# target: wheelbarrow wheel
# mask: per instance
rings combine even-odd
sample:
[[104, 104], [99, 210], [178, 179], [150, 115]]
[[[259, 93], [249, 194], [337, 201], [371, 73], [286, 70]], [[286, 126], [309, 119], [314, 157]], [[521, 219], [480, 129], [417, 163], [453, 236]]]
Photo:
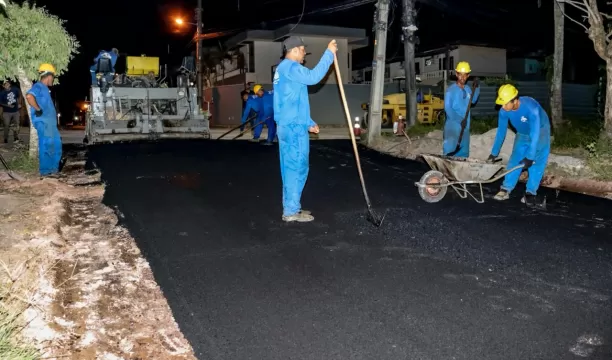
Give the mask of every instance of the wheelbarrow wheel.
[[[419, 194], [423, 200], [429, 203], [435, 203], [441, 201], [447, 193], [448, 187], [446, 186], [419, 186], [418, 188]], [[449, 182], [441, 172], [435, 170], [431, 170], [424, 174], [420, 180], [419, 183], [423, 185], [444, 185]]]

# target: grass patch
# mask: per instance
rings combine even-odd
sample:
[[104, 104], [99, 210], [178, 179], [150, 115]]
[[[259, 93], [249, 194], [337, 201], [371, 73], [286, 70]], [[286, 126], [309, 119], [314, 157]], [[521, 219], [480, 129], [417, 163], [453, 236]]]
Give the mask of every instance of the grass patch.
[[30, 272], [28, 263], [34, 261], [34, 258], [23, 262], [11, 269], [5, 262], [1, 261], [0, 262], [4, 271], [0, 277], [0, 359], [23, 360], [37, 360], [42, 358], [37, 349], [23, 339], [22, 332], [24, 328], [23, 314], [31, 305], [28, 299], [34, 292], [33, 285], [35, 282]]
[[597, 174], [597, 180], [612, 181], [612, 139], [606, 139], [598, 138], [597, 140], [591, 143], [586, 146], [588, 152], [587, 161], [588, 166]]
[[569, 149], [575, 149], [579, 148], [584, 149], [591, 144], [598, 142], [599, 136], [602, 128], [602, 124], [600, 120], [593, 118], [575, 118], [573, 119], [569, 119], [563, 124], [553, 129], [554, 139], [552, 145], [553, 150], [567, 151]]
[[29, 153], [27, 148], [23, 147], [18, 147], [6, 160], [10, 169], [18, 173], [35, 174], [39, 171], [38, 159], [33, 159], [29, 157]]

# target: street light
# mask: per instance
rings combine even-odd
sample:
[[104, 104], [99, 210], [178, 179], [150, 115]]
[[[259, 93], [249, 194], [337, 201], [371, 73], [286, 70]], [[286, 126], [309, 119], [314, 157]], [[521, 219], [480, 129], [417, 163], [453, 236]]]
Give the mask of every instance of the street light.
[[175, 21], [178, 25], [183, 25], [184, 22], [183, 19], [179, 18], [176, 18]]

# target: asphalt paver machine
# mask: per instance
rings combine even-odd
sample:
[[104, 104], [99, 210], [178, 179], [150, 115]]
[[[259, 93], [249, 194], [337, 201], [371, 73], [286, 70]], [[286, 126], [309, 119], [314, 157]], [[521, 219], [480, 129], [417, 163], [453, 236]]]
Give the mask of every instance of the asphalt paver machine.
[[128, 56], [126, 60], [126, 74], [112, 74], [107, 70], [97, 74], [99, 78], [112, 78], [111, 82], [99, 82], [98, 86], [91, 86], [89, 105], [86, 118], [85, 143], [92, 144], [122, 141], [142, 140], [210, 138], [209, 113], [201, 110], [198, 104], [197, 91], [194, 84], [192, 71], [183, 64], [176, 79], [176, 87], [167, 87], [167, 69], [163, 77], [158, 57], [143, 56]]

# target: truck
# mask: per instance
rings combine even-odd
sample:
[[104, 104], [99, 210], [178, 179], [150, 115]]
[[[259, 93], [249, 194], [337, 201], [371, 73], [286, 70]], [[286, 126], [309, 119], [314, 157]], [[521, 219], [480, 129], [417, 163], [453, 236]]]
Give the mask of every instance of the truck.
[[85, 135], [84, 142], [91, 145], [95, 144], [139, 140], [178, 139], [210, 139], [210, 129], [209, 125], [210, 113], [201, 109], [198, 100], [197, 90], [194, 86], [193, 66], [188, 66], [184, 60], [176, 78], [176, 86], [168, 87], [167, 81], [168, 75], [167, 66], [164, 72], [159, 64], [159, 57], [141, 56], [126, 56], [126, 74], [114, 74], [109, 62], [99, 61], [96, 73], [99, 84], [91, 86], [85, 121]]

